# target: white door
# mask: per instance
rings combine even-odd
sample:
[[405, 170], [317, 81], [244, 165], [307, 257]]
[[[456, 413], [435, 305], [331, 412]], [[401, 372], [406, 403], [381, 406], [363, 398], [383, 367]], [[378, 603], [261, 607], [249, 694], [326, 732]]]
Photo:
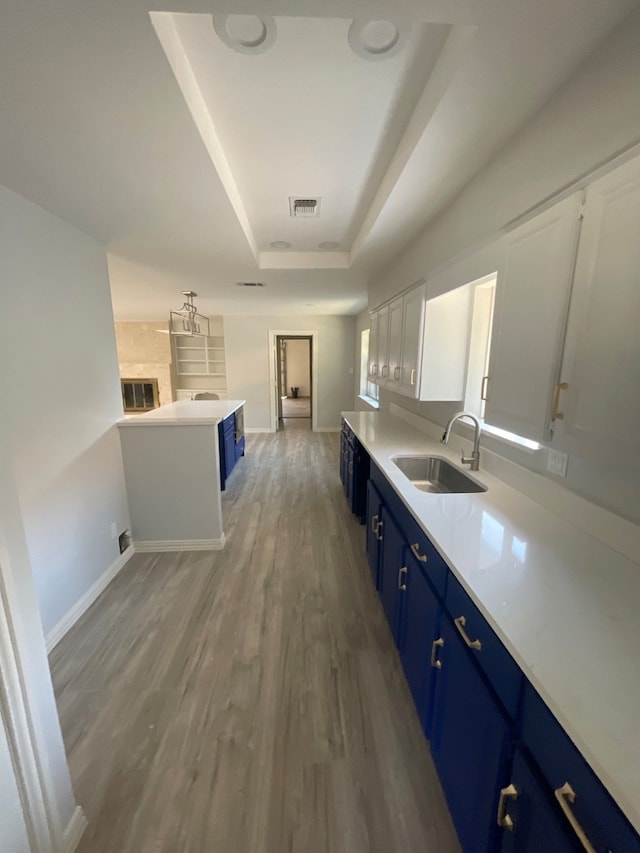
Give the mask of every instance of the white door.
[[559, 409], [565, 418], [557, 427], [584, 452], [626, 460], [627, 464], [638, 464], [640, 449], [640, 158], [636, 158], [591, 185], [587, 193], [561, 379], [569, 386], [560, 393]]
[[0, 713], [0, 850], [9, 853], [28, 853], [31, 849], [26, 829], [25, 820], [14, 768], [10, 753], [4, 724]]
[[579, 223], [578, 197], [574, 196], [558, 204], [516, 229], [507, 237], [505, 261], [497, 280], [485, 420], [489, 423], [528, 438], [541, 441], [548, 437], [553, 390], [558, 378]]
[[397, 391], [400, 383], [402, 334], [403, 310], [403, 299], [400, 297], [391, 302], [388, 307], [388, 375], [385, 382], [385, 387], [390, 390]]
[[426, 284], [422, 283], [405, 294], [403, 298], [403, 334], [402, 351], [398, 391], [406, 396], [417, 398], [420, 385], [420, 375]]

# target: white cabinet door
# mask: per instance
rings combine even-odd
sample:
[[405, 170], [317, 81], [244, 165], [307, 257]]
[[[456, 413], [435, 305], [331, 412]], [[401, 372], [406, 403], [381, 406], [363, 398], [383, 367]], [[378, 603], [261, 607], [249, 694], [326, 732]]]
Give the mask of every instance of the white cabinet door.
[[378, 383], [382, 388], [386, 383], [389, 371], [388, 356], [388, 332], [389, 310], [389, 305], [385, 305], [378, 310], [378, 360], [379, 364], [378, 369]]
[[471, 285], [466, 285], [426, 301], [425, 310], [419, 400], [444, 401], [462, 400], [464, 396], [464, 383], [469, 343], [471, 299], [473, 295]]
[[369, 357], [368, 360], [368, 377], [370, 381], [376, 382], [378, 377], [379, 368], [378, 361], [378, 312], [371, 312], [370, 317]]
[[426, 286], [424, 282], [406, 293], [403, 298], [403, 338], [398, 391], [406, 396], [417, 398], [419, 393], [420, 383], [420, 375], [424, 321], [424, 309]]
[[569, 387], [560, 394], [559, 408], [565, 419], [556, 425], [582, 452], [608, 458], [615, 457], [636, 464], [640, 453], [640, 158], [636, 158], [588, 187], [561, 378]]
[[388, 323], [388, 375], [385, 382], [385, 388], [394, 391], [398, 391], [400, 381], [402, 342], [403, 298], [399, 297], [391, 302], [388, 307], [389, 314]]
[[559, 372], [579, 221], [578, 197], [571, 197], [519, 227], [507, 236], [505, 260], [502, 273], [498, 275], [489, 370], [488, 395], [484, 419], [489, 423], [531, 439], [541, 441], [548, 435], [553, 391]]

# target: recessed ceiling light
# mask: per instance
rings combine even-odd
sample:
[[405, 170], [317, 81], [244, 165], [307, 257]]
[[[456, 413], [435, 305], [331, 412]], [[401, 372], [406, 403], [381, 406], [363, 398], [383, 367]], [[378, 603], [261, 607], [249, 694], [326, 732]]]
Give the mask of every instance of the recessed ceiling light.
[[409, 27], [399, 27], [391, 21], [381, 20], [366, 21], [354, 20], [350, 26], [348, 33], [348, 39], [350, 47], [359, 57], [374, 61], [389, 58], [399, 52], [403, 46], [409, 34]]
[[275, 249], [287, 249], [291, 248], [292, 244], [290, 242], [282, 240], [277, 240], [270, 243], [270, 246]]
[[336, 241], [324, 241], [318, 244], [320, 249], [331, 250], [337, 249], [340, 245], [340, 243]]
[[213, 21], [214, 30], [222, 41], [229, 47], [240, 53], [261, 53], [267, 50], [275, 41], [277, 33], [274, 17], [264, 16], [233, 14], [213, 14]]

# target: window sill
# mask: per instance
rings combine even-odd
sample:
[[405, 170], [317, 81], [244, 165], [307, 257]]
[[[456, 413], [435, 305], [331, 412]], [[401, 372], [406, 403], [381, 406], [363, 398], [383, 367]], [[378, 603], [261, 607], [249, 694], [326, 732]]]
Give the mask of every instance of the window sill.
[[358, 395], [358, 399], [373, 410], [378, 410], [380, 406], [379, 401], [367, 396], [363, 395]]

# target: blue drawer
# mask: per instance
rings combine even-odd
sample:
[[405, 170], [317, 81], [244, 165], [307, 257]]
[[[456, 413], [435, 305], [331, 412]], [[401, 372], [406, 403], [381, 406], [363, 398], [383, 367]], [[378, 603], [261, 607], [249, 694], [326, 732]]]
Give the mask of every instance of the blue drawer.
[[464, 633], [472, 643], [479, 641], [481, 646], [478, 650], [472, 646], [468, 650], [477, 664], [486, 675], [494, 691], [513, 720], [517, 715], [524, 679], [520, 669], [502, 643], [454, 576], [450, 574], [448, 581], [445, 602], [446, 608], [460, 634]]
[[566, 821], [568, 830], [575, 834], [565, 813], [561, 810], [556, 792], [568, 783], [576, 797], [572, 804], [564, 797], [566, 808], [570, 810], [585, 833], [591, 844], [598, 853], [640, 853], [640, 838], [554, 716], [532, 686], [527, 682], [524, 689], [521, 718], [521, 739], [548, 783], [557, 803], [558, 812]]

